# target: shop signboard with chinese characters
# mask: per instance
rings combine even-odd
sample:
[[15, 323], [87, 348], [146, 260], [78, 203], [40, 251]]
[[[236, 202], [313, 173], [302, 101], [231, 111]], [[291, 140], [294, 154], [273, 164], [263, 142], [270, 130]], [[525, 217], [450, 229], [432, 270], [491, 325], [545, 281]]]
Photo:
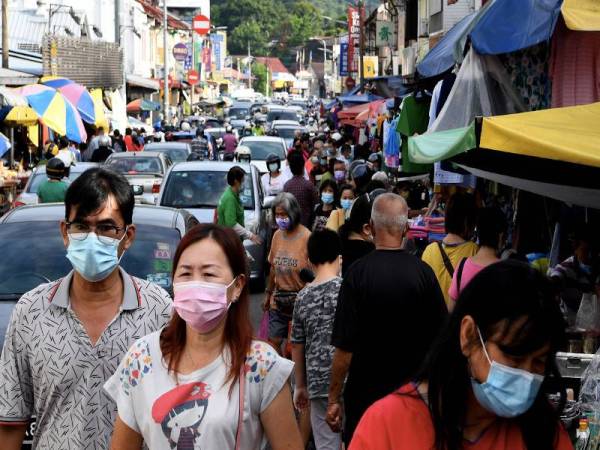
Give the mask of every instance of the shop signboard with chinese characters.
[[389, 21], [384, 21], [378, 20], [376, 23], [376, 47], [394, 47], [394, 26], [393, 22]]

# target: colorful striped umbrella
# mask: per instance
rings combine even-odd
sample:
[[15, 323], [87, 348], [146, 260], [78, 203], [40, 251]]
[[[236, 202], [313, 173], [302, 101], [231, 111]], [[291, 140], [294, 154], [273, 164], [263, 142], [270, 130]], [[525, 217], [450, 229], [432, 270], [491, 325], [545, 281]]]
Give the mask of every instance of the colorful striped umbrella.
[[81, 116], [82, 120], [90, 124], [96, 125], [96, 119], [95, 115], [94, 102], [90, 94], [85, 87], [67, 78], [56, 77], [48, 76], [41, 79], [42, 84], [53, 88], [57, 90], [76, 107]]
[[75, 142], [83, 142], [88, 138], [81, 118], [75, 106], [56, 90], [50, 87], [39, 84], [31, 84], [23, 87], [18, 90], [20, 94], [27, 98], [30, 105], [40, 117], [42, 122], [57, 133]]

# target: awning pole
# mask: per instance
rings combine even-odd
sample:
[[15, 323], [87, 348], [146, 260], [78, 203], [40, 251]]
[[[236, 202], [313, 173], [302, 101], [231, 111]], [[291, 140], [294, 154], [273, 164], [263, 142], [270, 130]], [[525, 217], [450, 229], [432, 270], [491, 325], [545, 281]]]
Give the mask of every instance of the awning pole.
[[11, 141], [10, 156], [10, 168], [12, 171], [14, 164], [14, 127], [11, 127], [10, 130]]

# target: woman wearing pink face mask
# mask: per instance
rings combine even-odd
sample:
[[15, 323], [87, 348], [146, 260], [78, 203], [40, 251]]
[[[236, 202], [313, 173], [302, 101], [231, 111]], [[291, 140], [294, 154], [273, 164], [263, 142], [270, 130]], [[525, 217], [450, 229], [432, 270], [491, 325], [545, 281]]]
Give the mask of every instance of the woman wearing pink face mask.
[[164, 329], [138, 340], [130, 350], [113, 376], [105, 385], [105, 389], [117, 404], [118, 412], [111, 449], [116, 450], [141, 450], [143, 441], [150, 449], [186, 448], [258, 450], [265, 433], [273, 449], [302, 449], [301, 438], [295, 421], [288, 380], [294, 364], [282, 358], [266, 343], [252, 340], [252, 328], [249, 322], [247, 277], [248, 269], [244, 249], [235, 232], [213, 224], [202, 224], [190, 231], [181, 241], [174, 257], [174, 311], [172, 320]]

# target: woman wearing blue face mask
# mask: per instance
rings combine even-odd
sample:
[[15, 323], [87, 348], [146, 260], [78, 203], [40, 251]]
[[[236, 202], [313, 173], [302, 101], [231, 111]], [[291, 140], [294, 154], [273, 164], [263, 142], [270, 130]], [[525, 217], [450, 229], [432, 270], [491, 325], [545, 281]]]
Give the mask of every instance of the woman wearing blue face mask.
[[449, 322], [430, 351], [423, 370], [413, 383], [406, 384], [397, 391], [374, 404], [364, 415], [348, 450], [407, 448], [415, 450], [510, 450], [565, 450], [573, 448], [566, 432], [559, 423], [560, 408], [554, 408], [547, 399], [548, 388], [547, 377], [554, 376], [552, 392], [561, 384], [554, 355], [565, 343], [565, 323], [549, 283], [545, 277], [527, 265], [516, 261], [506, 261], [490, 265], [476, 275], [461, 293]]
[[312, 231], [318, 231], [324, 229], [326, 226], [327, 222], [333, 211], [335, 211], [338, 205], [338, 189], [337, 184], [333, 179], [322, 181], [319, 187], [319, 202], [315, 207], [313, 216], [314, 218], [312, 226]]
[[350, 213], [350, 209], [356, 197], [353, 187], [348, 184], [340, 186], [340, 206], [337, 210], [333, 211], [327, 221], [326, 228], [338, 232], [339, 230], [344, 224]]

